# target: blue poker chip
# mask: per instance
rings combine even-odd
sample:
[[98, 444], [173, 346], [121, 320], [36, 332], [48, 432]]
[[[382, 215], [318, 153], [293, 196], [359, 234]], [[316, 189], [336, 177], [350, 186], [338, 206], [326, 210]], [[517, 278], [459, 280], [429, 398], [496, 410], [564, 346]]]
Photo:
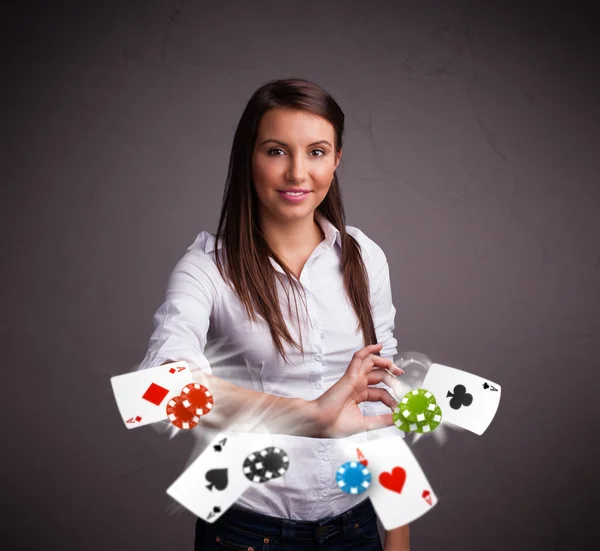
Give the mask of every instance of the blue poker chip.
[[349, 494], [359, 494], [367, 490], [371, 483], [371, 475], [369, 470], [363, 465], [356, 461], [348, 461], [341, 465], [337, 471], [336, 478], [336, 483], [341, 490]]

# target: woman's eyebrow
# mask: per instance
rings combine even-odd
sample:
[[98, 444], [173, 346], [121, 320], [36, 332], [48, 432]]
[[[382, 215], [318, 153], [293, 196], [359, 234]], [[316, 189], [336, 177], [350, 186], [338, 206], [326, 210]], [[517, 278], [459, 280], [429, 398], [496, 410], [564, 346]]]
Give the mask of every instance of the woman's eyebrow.
[[[288, 144], [279, 140], [273, 139], [268, 139], [260, 143], [260, 145], [264, 145], [266, 143], [271, 142], [284, 146], [288, 147]], [[321, 144], [326, 144], [332, 147], [330, 143], [326, 140], [319, 140], [321, 141], [314, 142], [308, 145], [307, 147], [308, 147]]]

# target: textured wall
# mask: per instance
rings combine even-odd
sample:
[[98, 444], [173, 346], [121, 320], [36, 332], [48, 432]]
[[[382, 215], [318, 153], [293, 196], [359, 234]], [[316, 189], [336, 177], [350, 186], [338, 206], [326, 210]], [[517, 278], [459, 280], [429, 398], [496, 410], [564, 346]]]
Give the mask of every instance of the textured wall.
[[432, 438], [419, 441], [413, 448], [441, 499], [439, 506], [413, 524], [413, 551], [587, 550], [600, 541], [591, 525], [598, 513], [597, 387], [600, 346], [600, 78], [592, 12], [584, 3], [521, 5], [515, 2], [450, 1], [252, 2], [26, 2], [13, 7], [2, 16], [2, 135], [3, 315], [4, 507], [11, 549], [160, 551], [191, 548], [194, 518], [174, 508], [164, 490], [182, 471], [194, 444], [188, 434], [170, 441], [149, 428], [126, 432], [119, 418], [108, 377], [129, 371], [142, 359], [152, 327], [151, 316], [163, 299], [168, 274], [200, 230], [215, 231], [234, 128], [251, 93], [269, 79], [296, 76], [313, 80], [333, 93], [347, 116], [347, 133], [340, 175], [348, 220], [381, 245], [390, 262], [399, 350], [420, 350], [437, 361], [491, 378], [504, 387], [497, 419], [482, 437], [456, 431], [442, 448]]

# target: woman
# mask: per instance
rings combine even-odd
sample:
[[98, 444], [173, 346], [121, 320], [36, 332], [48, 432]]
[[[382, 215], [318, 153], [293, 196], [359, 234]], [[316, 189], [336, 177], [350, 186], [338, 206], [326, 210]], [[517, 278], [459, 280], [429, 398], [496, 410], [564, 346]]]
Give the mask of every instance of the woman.
[[[195, 549], [346, 550], [373, 551], [381, 549], [375, 512], [365, 495], [348, 495], [337, 488], [334, 474], [343, 462], [357, 458], [343, 455], [339, 438], [402, 437], [393, 425], [390, 411], [396, 403], [383, 384], [403, 372], [388, 358], [397, 353], [388, 265], [383, 251], [359, 229], [346, 225], [340, 188], [335, 171], [341, 159], [344, 114], [331, 96], [316, 85], [301, 79], [271, 81], [254, 92], [243, 113], [234, 138], [221, 214], [216, 235], [202, 231], [172, 272], [164, 303], [154, 315], [155, 330], [140, 369], [185, 359], [191, 365], [195, 380], [209, 387], [214, 397], [214, 408], [192, 432], [207, 443], [216, 431], [250, 418], [267, 428], [291, 459], [286, 475], [264, 484], [253, 484], [215, 524], [197, 520]], [[409, 551], [408, 525], [386, 533], [385, 551]]]

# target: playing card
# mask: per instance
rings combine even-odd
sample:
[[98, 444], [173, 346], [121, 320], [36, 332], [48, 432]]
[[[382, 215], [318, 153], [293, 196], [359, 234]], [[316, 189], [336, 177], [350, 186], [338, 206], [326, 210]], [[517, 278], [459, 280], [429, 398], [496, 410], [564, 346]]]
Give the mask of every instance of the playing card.
[[367, 465], [368, 467], [368, 461], [365, 457], [360, 448], [358, 448], [356, 449], [357, 457], [359, 462], [366, 467]]
[[128, 429], [135, 428], [167, 419], [166, 407], [169, 401], [175, 396], [179, 396], [184, 386], [192, 382], [192, 376], [188, 364], [184, 361], [165, 365], [116, 376], [111, 378], [112, 387], [119, 411]]
[[222, 432], [216, 436], [203, 452], [167, 490], [167, 494], [195, 515], [210, 523], [215, 522], [243, 493], [252, 483], [243, 472], [243, 460], [250, 454], [272, 445], [272, 437], [265, 433]]
[[437, 498], [419, 464], [403, 438], [389, 438], [361, 444], [360, 449], [361, 463], [367, 466], [371, 474], [371, 484], [367, 491], [379, 519], [385, 530], [390, 530], [412, 522], [430, 510], [437, 502]]
[[498, 384], [473, 374], [450, 367], [432, 363], [424, 380], [422, 388], [432, 392], [442, 411], [442, 423], [450, 423], [458, 426], [480, 435], [487, 429], [494, 417], [498, 408], [501, 394], [501, 388]]

